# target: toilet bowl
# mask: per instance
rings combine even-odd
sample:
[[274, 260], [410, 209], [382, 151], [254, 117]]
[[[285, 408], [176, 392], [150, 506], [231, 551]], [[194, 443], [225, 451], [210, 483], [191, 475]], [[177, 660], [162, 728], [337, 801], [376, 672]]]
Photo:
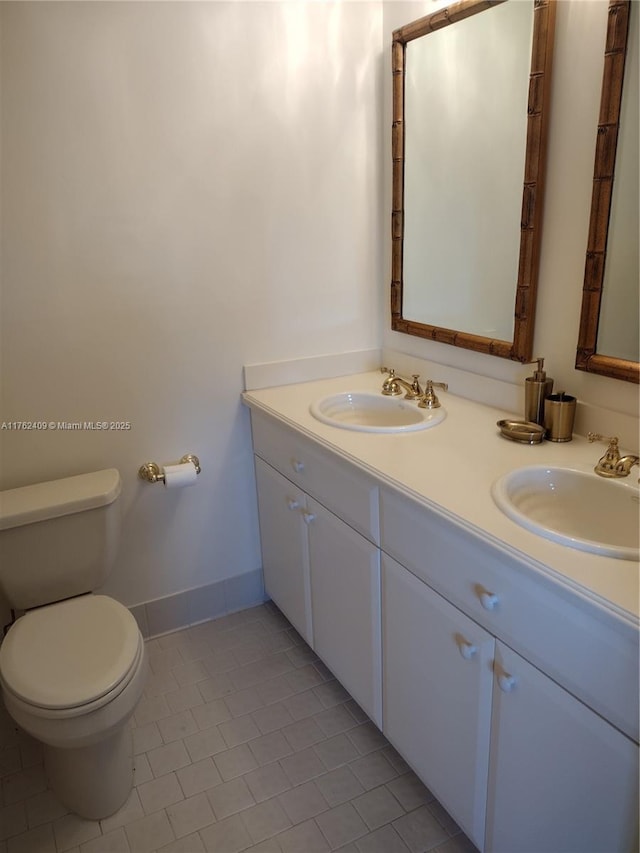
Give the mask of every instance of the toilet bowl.
[[0, 680], [7, 710], [20, 727], [43, 744], [45, 767], [52, 788], [68, 808], [84, 817], [98, 819], [114, 812], [126, 801], [132, 787], [133, 757], [131, 732], [127, 723], [143, 691], [145, 671], [145, 649], [137, 624], [127, 608], [107, 596], [88, 594], [30, 611], [15, 623], [0, 648]]
[[131, 611], [111, 597], [91, 592], [104, 584], [114, 559], [120, 530], [117, 502], [121, 489], [120, 474], [115, 468], [0, 492], [0, 589], [13, 609], [26, 611], [11, 626], [0, 647], [0, 683], [6, 709], [20, 727], [43, 744], [45, 768], [51, 789], [70, 810], [87, 819], [100, 819], [117, 811], [126, 802], [133, 784], [133, 747], [129, 721], [143, 692], [146, 667], [144, 642]]

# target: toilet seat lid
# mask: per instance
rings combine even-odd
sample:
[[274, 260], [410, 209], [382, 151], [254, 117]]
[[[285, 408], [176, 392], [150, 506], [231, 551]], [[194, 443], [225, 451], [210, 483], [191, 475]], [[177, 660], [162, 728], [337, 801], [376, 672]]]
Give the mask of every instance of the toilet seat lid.
[[137, 659], [141, 637], [136, 621], [127, 608], [110, 597], [89, 594], [29, 611], [12, 626], [0, 648], [0, 671], [3, 682], [9, 690], [29, 704], [44, 708], [59, 709], [75, 707], [93, 702], [114, 689], [127, 675]]

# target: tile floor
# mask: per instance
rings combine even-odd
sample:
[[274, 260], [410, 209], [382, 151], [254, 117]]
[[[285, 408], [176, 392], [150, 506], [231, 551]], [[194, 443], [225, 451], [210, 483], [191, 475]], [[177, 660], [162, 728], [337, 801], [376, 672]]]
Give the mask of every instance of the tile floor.
[[149, 853], [156, 850], [165, 853], [241, 853], [313, 853], [338, 849], [344, 853], [475, 853], [472, 844], [271, 602], [147, 642], [149, 670], [145, 693], [134, 715], [135, 786], [127, 803], [116, 814], [100, 821], [86, 821], [68, 813], [47, 788], [38, 745], [14, 727], [4, 709], [0, 709], [0, 853]]

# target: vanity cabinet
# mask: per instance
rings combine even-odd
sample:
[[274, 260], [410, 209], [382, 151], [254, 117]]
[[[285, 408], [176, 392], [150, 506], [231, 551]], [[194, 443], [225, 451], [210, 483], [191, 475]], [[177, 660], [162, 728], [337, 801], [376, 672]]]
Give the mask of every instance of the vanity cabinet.
[[491, 666], [495, 642], [492, 636], [425, 584], [393, 560], [383, 555], [383, 693], [385, 734], [442, 803], [457, 819], [478, 848], [484, 848], [484, 836], [493, 678]]
[[378, 537], [378, 489], [374, 482], [355, 468], [341, 463], [291, 432], [276, 428], [267, 420], [254, 415], [252, 421], [265, 589], [309, 644], [376, 724], [382, 726], [381, 670], [380, 553], [376, 541]]
[[307, 510], [305, 493], [256, 456], [255, 464], [260, 525], [264, 581], [266, 591], [309, 645], [313, 645], [307, 529], [305, 521]]
[[272, 418], [254, 410], [252, 421], [266, 590], [482, 852], [497, 853], [628, 853], [637, 848], [638, 806], [638, 626], [543, 572], [523, 555], [453, 519], [437, 505], [418, 500]]
[[596, 853], [638, 850], [638, 754], [636, 745], [553, 681], [502, 643], [497, 642], [494, 665], [494, 681], [486, 849], [495, 853], [531, 853], [534, 842], [536, 853]]
[[[629, 853], [637, 848], [638, 804], [638, 744], [601, 717], [618, 720], [633, 737], [638, 687], [638, 636], [553, 587], [527, 575], [516, 559], [453, 524], [449, 519], [386, 488], [381, 490], [381, 548], [398, 558], [383, 557], [383, 702], [385, 734], [479, 848], [492, 853]], [[452, 650], [469, 654], [469, 644], [477, 649], [471, 660], [480, 672], [464, 671]], [[415, 706], [404, 710], [402, 702]]]

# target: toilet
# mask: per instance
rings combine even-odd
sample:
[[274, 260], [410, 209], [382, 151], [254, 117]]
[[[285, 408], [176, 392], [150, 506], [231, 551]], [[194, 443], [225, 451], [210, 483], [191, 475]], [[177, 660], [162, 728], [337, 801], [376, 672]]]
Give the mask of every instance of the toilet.
[[6, 709], [18, 725], [43, 744], [45, 768], [51, 789], [70, 811], [89, 819], [100, 819], [117, 811], [129, 797], [133, 782], [133, 754], [130, 718], [143, 691], [146, 665], [144, 642], [136, 622], [127, 608], [112, 598], [92, 592], [104, 583], [112, 566], [119, 540], [121, 479], [117, 469], [108, 469], [0, 492], [0, 589], [13, 611], [25, 612], [12, 623], [0, 647], [0, 684]]

